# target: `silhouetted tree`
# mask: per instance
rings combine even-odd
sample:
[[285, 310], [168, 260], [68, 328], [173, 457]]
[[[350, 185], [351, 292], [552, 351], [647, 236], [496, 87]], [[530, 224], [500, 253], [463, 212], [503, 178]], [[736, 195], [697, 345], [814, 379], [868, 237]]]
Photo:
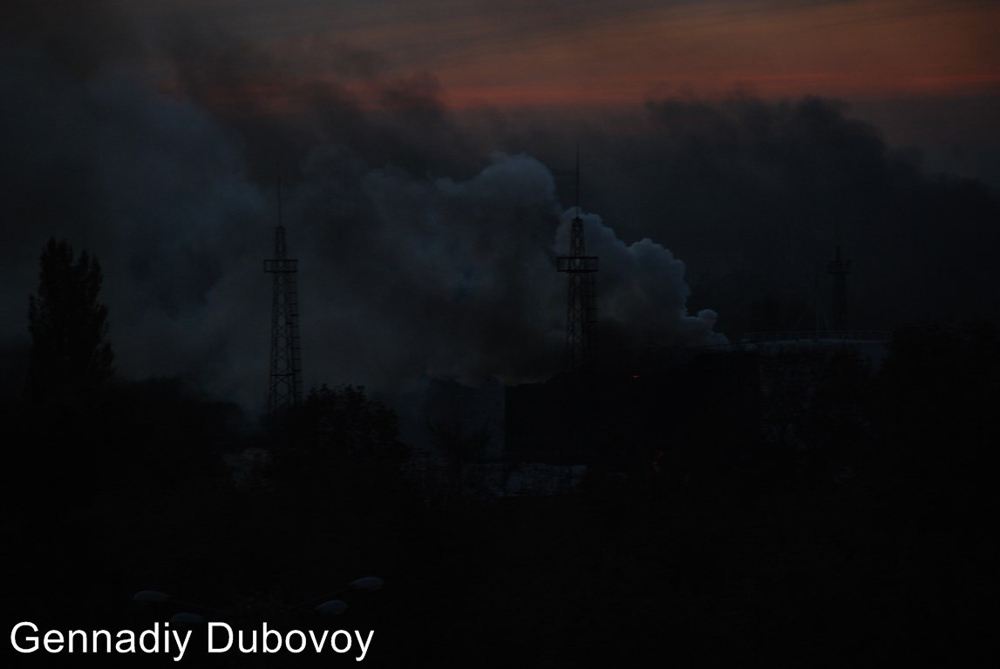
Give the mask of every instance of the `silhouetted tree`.
[[69, 243], [51, 238], [41, 253], [38, 294], [29, 297], [29, 330], [31, 338], [27, 393], [32, 402], [68, 404], [89, 396], [109, 379], [112, 373], [113, 351], [106, 340], [108, 309], [98, 299], [102, 281], [100, 264], [84, 250], [77, 259]]

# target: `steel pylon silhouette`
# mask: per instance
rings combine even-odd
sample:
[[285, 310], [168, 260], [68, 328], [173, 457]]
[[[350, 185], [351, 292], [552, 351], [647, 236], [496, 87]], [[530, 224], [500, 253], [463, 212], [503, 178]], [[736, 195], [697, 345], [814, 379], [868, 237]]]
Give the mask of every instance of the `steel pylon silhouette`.
[[596, 358], [597, 343], [597, 315], [595, 277], [598, 270], [598, 256], [586, 255], [583, 225], [580, 215], [579, 196], [579, 151], [577, 151], [576, 180], [576, 214], [571, 223], [570, 254], [558, 257], [557, 270], [569, 274], [566, 337], [567, 361], [567, 370], [572, 371], [590, 367]]
[[276, 229], [274, 258], [264, 260], [264, 271], [273, 274], [273, 291], [269, 385], [268, 398], [268, 413], [272, 415], [280, 413], [301, 402], [302, 396], [301, 361], [299, 334], [297, 280], [297, 260], [287, 258], [284, 226], [279, 223]]

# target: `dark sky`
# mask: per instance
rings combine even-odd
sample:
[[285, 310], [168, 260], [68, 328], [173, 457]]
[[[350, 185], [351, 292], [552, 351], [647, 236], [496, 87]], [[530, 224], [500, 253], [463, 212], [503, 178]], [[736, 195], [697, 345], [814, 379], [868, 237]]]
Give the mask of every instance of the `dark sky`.
[[182, 375], [214, 392], [257, 407], [265, 393], [270, 287], [260, 260], [270, 255], [276, 214], [275, 171], [281, 164], [290, 253], [300, 259], [305, 384], [355, 382], [384, 387], [428, 375], [474, 380], [496, 373], [509, 380], [536, 378], [560, 366], [565, 314], [565, 277], [555, 273], [553, 257], [566, 248], [574, 150], [579, 143], [589, 248], [602, 257], [598, 287], [601, 318], [637, 343], [702, 344], [761, 328], [812, 327], [803, 321], [838, 241], [852, 260], [852, 320], [857, 327], [888, 329], [910, 321], [998, 318], [997, 224], [1000, 220], [1000, 4], [992, 2], [532, 2], [384, 1], [348, 2], [233, 0], [130, 3], [20, 3], [0, 28], [5, 225], [2, 339], [13, 346], [26, 338], [27, 295], [35, 289], [38, 254], [50, 234], [65, 238], [101, 259], [119, 370], [127, 376]]

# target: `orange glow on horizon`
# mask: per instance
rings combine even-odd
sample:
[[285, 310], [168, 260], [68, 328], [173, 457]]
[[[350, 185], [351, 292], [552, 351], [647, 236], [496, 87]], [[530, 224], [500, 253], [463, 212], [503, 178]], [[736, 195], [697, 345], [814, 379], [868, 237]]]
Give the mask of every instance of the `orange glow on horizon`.
[[1000, 93], [1000, 6], [936, 5], [923, 14], [905, 11], [911, 5], [894, 0], [872, 3], [831, 4], [732, 17], [702, 4], [681, 10], [657, 10], [586, 37], [584, 49], [574, 44], [570, 53], [563, 44], [542, 44], [498, 58], [482, 55], [468, 63], [437, 69], [449, 106], [463, 108], [487, 104], [501, 107], [580, 103], [590, 105], [640, 103], [652, 97], [690, 93], [703, 98], [727, 97], [737, 87], [763, 97], [792, 97], [810, 95], [845, 97], [877, 97]]
[[[816, 95], [846, 99], [1000, 94], [1000, 4], [902, 0], [873, 0], [803, 4], [773, 0], [717, 0], [669, 6], [623, 3], [623, 11], [577, 22], [536, 25], [527, 20], [507, 24], [511, 17], [486, 16], [450, 0], [438, 0], [431, 15], [418, 11], [387, 11], [376, 16], [372, 7], [350, 9], [355, 14], [333, 17], [320, 3], [298, 8], [299, 30], [265, 38], [263, 45], [283, 62], [294, 63], [298, 84], [245, 87], [209, 95], [223, 105], [257, 100], [257, 109], [281, 112], [309, 106], [310, 82], [325, 83], [351, 97], [349, 103], [364, 109], [392, 106], [383, 93], [396, 83], [431, 73], [438, 86], [424, 92], [448, 109], [634, 105], [669, 96], [717, 99], [739, 91], [770, 99]], [[364, 76], [340, 74], [329, 56], [330, 47], [354, 49], [378, 57], [379, 71]]]

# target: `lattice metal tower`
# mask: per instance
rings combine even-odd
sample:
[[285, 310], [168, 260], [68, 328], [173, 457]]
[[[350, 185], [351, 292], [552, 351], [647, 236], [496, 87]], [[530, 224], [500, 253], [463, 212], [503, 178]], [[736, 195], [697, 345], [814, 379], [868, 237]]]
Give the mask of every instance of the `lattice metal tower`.
[[287, 258], [285, 229], [281, 222], [280, 188], [279, 184], [279, 224], [276, 229], [274, 258], [264, 260], [264, 271], [273, 274], [273, 292], [270, 367], [268, 401], [268, 413], [272, 415], [279, 413], [301, 402], [302, 396], [301, 362], [299, 332], [297, 281], [297, 260]]
[[582, 220], [580, 216], [579, 195], [579, 150], [577, 150], [576, 175], [576, 214], [571, 223], [571, 238], [569, 255], [558, 257], [557, 270], [569, 274], [566, 339], [567, 343], [567, 370], [572, 371], [591, 366], [595, 360], [597, 347], [597, 315], [595, 281], [595, 276], [598, 270], [598, 257], [586, 255]]
[[832, 308], [832, 329], [840, 331], [849, 330], [848, 313], [847, 282], [847, 276], [850, 272], [851, 260], [841, 260], [841, 247], [837, 245], [835, 258], [829, 264], [828, 272], [833, 279]]

